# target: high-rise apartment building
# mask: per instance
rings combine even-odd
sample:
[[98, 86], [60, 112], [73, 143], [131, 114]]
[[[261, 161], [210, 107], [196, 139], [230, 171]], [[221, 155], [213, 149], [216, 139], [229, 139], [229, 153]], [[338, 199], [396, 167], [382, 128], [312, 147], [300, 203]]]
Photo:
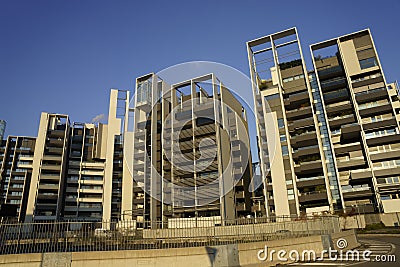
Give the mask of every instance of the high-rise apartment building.
[[60, 220], [117, 221], [121, 218], [122, 184], [123, 175], [129, 174], [128, 168], [123, 169], [123, 137], [125, 124], [125, 115], [127, 111], [129, 96], [129, 91], [111, 90], [108, 124], [70, 123], [68, 115], [42, 113], [41, 117], [36, 145], [34, 150], [32, 180], [30, 184], [29, 197], [25, 221]]
[[247, 44], [255, 104], [259, 147], [260, 167], [264, 182], [265, 210], [265, 215], [283, 215], [298, 214], [302, 211], [317, 210], [324, 208], [333, 210], [341, 207], [342, 203], [338, 189], [338, 183], [335, 173], [327, 169], [324, 139], [320, 137], [322, 129], [318, 125], [312, 94], [296, 28], [291, 29], [250, 41]]
[[247, 44], [258, 126], [258, 139], [261, 171], [264, 181], [264, 200], [266, 204], [266, 214], [288, 215], [292, 214], [322, 212], [354, 212], [358, 213], [391, 212], [399, 210], [399, 156], [399, 98], [395, 83], [387, 86], [369, 29], [316, 44], [311, 46], [315, 71], [307, 71], [304, 61], [296, 29], [292, 28], [281, 32], [250, 41]]
[[105, 142], [104, 134], [106, 126], [103, 124], [96, 125], [85, 123], [73, 123], [70, 130], [69, 154], [68, 159], [68, 169], [66, 179], [65, 202], [63, 212], [63, 218], [68, 219], [75, 220], [79, 219], [88, 221], [92, 220], [99, 221], [103, 219], [103, 206], [104, 184], [105, 178], [104, 174], [105, 166], [105, 152], [103, 149]]
[[[162, 227], [178, 221], [190, 221], [194, 218], [210, 218], [216, 222], [252, 215], [256, 217], [328, 212], [333, 213], [400, 212], [400, 96], [397, 82], [387, 85], [369, 29], [310, 45], [314, 70], [307, 71], [296, 27], [247, 42], [248, 55], [256, 115], [259, 162], [251, 164], [246, 110], [236, 96], [212, 73], [170, 85], [153, 73], [137, 78], [135, 92], [131, 100], [129, 91], [111, 89], [107, 124], [70, 123], [69, 115], [42, 113], [37, 137], [10, 136], [0, 144], [0, 205], [8, 205], [16, 211], [14, 218], [20, 221], [76, 220], [99, 221], [134, 220], [138, 223], [151, 222], [150, 227]], [[4, 132], [5, 122], [0, 120], [0, 135]]]
[[7, 140], [1, 141], [0, 150], [0, 205], [6, 204], [7, 208], [14, 207], [15, 213], [14, 219], [20, 221], [24, 221], [32, 173], [33, 156], [35, 148], [35, 142], [36, 138], [32, 137], [12, 136], [8, 136]]
[[400, 146], [399, 117], [400, 107], [397, 90], [388, 88], [385, 78], [371, 34], [368, 29], [312, 45], [311, 46], [315, 71], [315, 80], [321, 95], [322, 105], [325, 109], [332, 145], [332, 150], [335, 156], [334, 161], [338, 171], [341, 189], [345, 207], [355, 209], [362, 212], [391, 212], [400, 210], [400, 176]]
[[56, 114], [51, 114], [43, 112], [41, 115], [38, 133], [36, 141], [33, 162], [33, 168], [25, 221], [52, 220], [60, 220], [64, 205], [65, 177], [67, 173], [68, 161], [68, 147], [70, 135], [70, 124], [68, 115]]
[[137, 78], [135, 99], [129, 115], [134, 123], [132, 135], [132, 169], [133, 181], [129, 181], [123, 192], [123, 204], [125, 219], [160, 221], [166, 222], [172, 218], [216, 217], [226, 219], [232, 219], [250, 214], [250, 195], [248, 189], [251, 171], [248, 132], [245, 111], [241, 104], [219, 80], [212, 74], [199, 77], [170, 86], [154, 74], [150, 74]]

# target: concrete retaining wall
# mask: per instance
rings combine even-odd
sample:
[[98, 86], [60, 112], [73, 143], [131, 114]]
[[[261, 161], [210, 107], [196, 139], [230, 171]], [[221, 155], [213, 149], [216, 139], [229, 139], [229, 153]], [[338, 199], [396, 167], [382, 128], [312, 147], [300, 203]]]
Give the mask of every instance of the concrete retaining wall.
[[220, 226], [209, 228], [210, 227], [184, 228], [162, 229], [147, 229], [143, 230], [143, 238], [169, 238], [192, 237], [211, 237], [220, 236], [254, 235], [272, 233], [283, 231], [298, 232], [303, 232], [316, 231], [339, 232], [339, 223], [337, 217], [329, 217], [325, 218], [321, 217], [312, 220], [296, 221], [276, 222], [256, 224], [225, 226]]
[[339, 220], [340, 228], [343, 229], [351, 229], [364, 228], [368, 225], [383, 222], [385, 226], [391, 227], [396, 226], [400, 226], [400, 213], [383, 213], [381, 214], [366, 214], [356, 215], [344, 217], [340, 217]]
[[75, 267], [98, 267], [117, 266], [121, 267], [128, 266], [173, 266], [177, 267], [182, 266], [198, 267], [209, 266], [213, 267], [228, 266], [243, 266], [251, 264], [261, 264], [264, 266], [273, 266], [278, 263], [276, 253], [271, 263], [268, 258], [266, 261], [260, 261], [257, 254], [267, 246], [268, 250], [273, 250], [278, 251], [283, 249], [288, 252], [294, 250], [301, 252], [305, 250], [313, 250], [318, 253], [325, 249], [334, 246], [335, 241], [340, 238], [345, 238], [349, 244], [348, 249], [353, 248], [358, 245], [357, 240], [353, 231], [344, 231], [346, 232], [337, 233], [330, 235], [323, 235], [272, 241], [248, 243], [224, 245], [223, 246], [186, 248], [121, 251], [82, 252], [62, 253], [27, 254], [13, 255], [4, 255], [0, 256], [0, 266], [37, 267], [52, 266]]

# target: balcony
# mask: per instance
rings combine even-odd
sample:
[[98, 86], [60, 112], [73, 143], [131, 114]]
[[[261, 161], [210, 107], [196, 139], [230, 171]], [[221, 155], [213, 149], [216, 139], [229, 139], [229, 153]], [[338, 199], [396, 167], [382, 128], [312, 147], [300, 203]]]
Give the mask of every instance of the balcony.
[[315, 154], [319, 152], [319, 146], [317, 145], [311, 145], [313, 146], [302, 147], [294, 150], [293, 153], [293, 158], [296, 159], [302, 156], [313, 154]]
[[347, 84], [346, 79], [347, 78], [342, 77], [338, 77], [336, 78], [327, 80], [320, 82], [321, 86], [322, 92], [328, 92], [337, 89], [346, 87]]
[[353, 110], [353, 107], [350, 101], [348, 100], [337, 103], [333, 103], [328, 105], [326, 105], [326, 112], [329, 114], [333, 112], [344, 112], [349, 110]]
[[309, 93], [306, 89], [305, 91], [299, 92], [300, 93], [291, 94], [287, 97], [284, 100], [284, 104], [288, 109], [292, 104], [301, 103], [305, 103], [309, 102]]
[[325, 102], [326, 105], [336, 102], [341, 102], [349, 99], [348, 89], [346, 88], [344, 88], [339, 90], [326, 93], [323, 94], [323, 98]]
[[389, 102], [383, 102], [367, 108], [363, 108], [359, 106], [359, 113], [361, 117], [370, 117], [373, 115], [388, 113], [393, 111], [392, 107]]
[[358, 141], [356, 142], [355, 142], [347, 144], [335, 144], [334, 146], [334, 150], [336, 155], [345, 154], [343, 153], [359, 150], [361, 150], [361, 145], [359, 141]]
[[347, 206], [346, 208], [346, 212], [349, 213], [351, 212], [357, 214], [375, 213], [376, 209], [376, 205], [370, 204], [357, 204], [359, 205]]
[[371, 180], [372, 178], [372, 173], [370, 169], [364, 169], [360, 170], [351, 170], [350, 173], [350, 179], [351, 181], [362, 180], [366, 179], [367, 180]]
[[48, 131], [48, 135], [49, 137], [62, 138], [64, 137], [65, 131], [64, 129], [60, 130], [52, 130]]
[[316, 132], [314, 131], [307, 131], [303, 133], [292, 137], [291, 140], [291, 144], [294, 149], [295, 149], [298, 147], [307, 147], [318, 144]]
[[44, 164], [43, 164], [41, 167], [42, 170], [45, 170], [58, 171], [58, 172], [61, 171], [61, 165]]
[[291, 110], [287, 110], [286, 112], [286, 116], [288, 120], [292, 120], [298, 118], [302, 118], [306, 116], [308, 116], [308, 117], [312, 115], [311, 106], [304, 106], [306, 107], [301, 107], [297, 109]]
[[381, 145], [392, 143], [400, 142], [400, 134], [390, 134], [388, 135], [378, 136], [370, 138], [367, 138], [367, 142], [368, 146], [372, 146]]
[[244, 191], [240, 191], [235, 193], [235, 198], [238, 199], [245, 199], [245, 192]]
[[393, 127], [397, 126], [397, 122], [395, 117], [392, 117], [392, 118], [379, 121], [371, 122], [369, 122], [363, 123], [363, 126], [364, 130], [370, 130], [387, 127], [389, 126], [393, 126]]
[[399, 149], [397, 150], [379, 151], [370, 152], [370, 157], [372, 161], [381, 161], [385, 159], [388, 160], [394, 158], [400, 158], [400, 151]]
[[334, 128], [343, 125], [353, 123], [357, 122], [356, 121], [354, 114], [347, 114], [345, 115], [333, 117], [328, 119], [329, 122], [329, 126]]
[[48, 138], [46, 143], [47, 143], [48, 146], [53, 147], [61, 147], [61, 149], [64, 145], [64, 139], [62, 138], [55, 139], [51, 138]]
[[238, 203], [237, 202], [236, 209], [238, 212], [241, 211], [246, 211], [247, 209], [245, 203]]
[[313, 177], [303, 178], [297, 179], [297, 183], [296, 183], [298, 188], [308, 187], [313, 186], [323, 185], [325, 184], [325, 180], [324, 176], [315, 176], [317, 177]]
[[39, 190], [57, 190], [58, 192], [59, 186], [58, 182], [57, 184], [41, 184], [43, 183], [39, 184]]
[[400, 174], [400, 167], [394, 166], [393, 167], [383, 168], [374, 168], [373, 170], [376, 177], [394, 176], [399, 176]]
[[289, 131], [292, 131], [296, 129], [308, 126], [310, 126], [314, 125], [314, 122], [313, 117], [308, 117], [310, 118], [300, 119], [302, 120], [297, 120], [293, 122], [288, 125], [289, 129]]
[[318, 70], [318, 75], [321, 80], [323, 79], [327, 79], [338, 76], [344, 75], [344, 72], [342, 67], [338, 65], [333, 67], [322, 69], [323, 70]]
[[370, 90], [366, 90], [358, 93], [355, 95], [357, 102], [360, 103], [371, 102], [372, 100], [376, 100], [380, 99], [387, 98], [388, 94], [386, 89], [382, 87], [383, 88], [378, 88]]
[[371, 188], [368, 184], [364, 184], [362, 185], [358, 185], [352, 186], [350, 185], [344, 186], [343, 185], [341, 190], [344, 197], [345, 198], [369, 197], [373, 195], [372, 189]]
[[338, 169], [347, 169], [356, 168], [356, 169], [364, 166], [367, 164], [363, 157], [360, 157], [356, 158], [351, 158], [347, 160], [337, 160], [337, 165]]
[[328, 196], [326, 191], [313, 191], [315, 192], [300, 193], [299, 196], [299, 202], [307, 202], [316, 201], [327, 200]]
[[299, 164], [296, 164], [294, 169], [296, 173], [301, 173], [305, 174], [312, 173], [318, 171], [322, 169], [322, 161], [320, 160], [314, 160], [316, 161], [303, 162]]

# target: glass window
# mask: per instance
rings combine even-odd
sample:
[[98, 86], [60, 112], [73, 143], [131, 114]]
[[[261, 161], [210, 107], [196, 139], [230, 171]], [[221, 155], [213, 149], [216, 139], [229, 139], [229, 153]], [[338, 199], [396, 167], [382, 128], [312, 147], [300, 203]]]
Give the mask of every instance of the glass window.
[[278, 128], [284, 128], [284, 120], [282, 119], [278, 119]]
[[282, 154], [283, 156], [287, 156], [288, 154], [288, 147], [286, 146], [282, 146]]
[[359, 60], [359, 62], [361, 69], [364, 69], [373, 67], [378, 65], [375, 57], [371, 57], [373, 58], [362, 59], [364, 60]]
[[280, 141], [283, 142], [287, 141], [286, 136], [285, 134], [281, 134], [280, 137]]

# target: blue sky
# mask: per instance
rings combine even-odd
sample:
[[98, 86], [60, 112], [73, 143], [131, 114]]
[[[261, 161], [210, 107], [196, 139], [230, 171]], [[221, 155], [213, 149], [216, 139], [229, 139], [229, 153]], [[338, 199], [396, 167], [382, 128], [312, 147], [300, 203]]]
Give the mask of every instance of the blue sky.
[[400, 32], [398, 16], [400, 1], [381, 1], [370, 4], [366, 1], [198, 1], [57, 1], [37, 1], [0, 0], [0, 118], [7, 121], [6, 135], [23, 135], [36, 136], [41, 111], [69, 114], [72, 121], [90, 122], [95, 116], [108, 112], [109, 88], [133, 89], [135, 78], [151, 72], [157, 72], [172, 65], [193, 60], [213, 61], [229, 65], [248, 75], [248, 67], [245, 42], [249, 40], [295, 26], [298, 30], [309, 69], [311, 68], [308, 44], [314, 43], [369, 27], [372, 32], [388, 82], [400, 78], [400, 53], [398, 47]]

